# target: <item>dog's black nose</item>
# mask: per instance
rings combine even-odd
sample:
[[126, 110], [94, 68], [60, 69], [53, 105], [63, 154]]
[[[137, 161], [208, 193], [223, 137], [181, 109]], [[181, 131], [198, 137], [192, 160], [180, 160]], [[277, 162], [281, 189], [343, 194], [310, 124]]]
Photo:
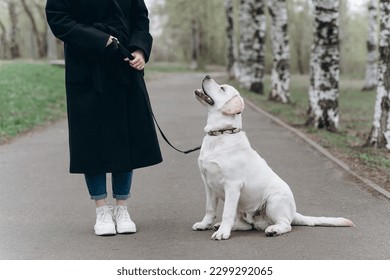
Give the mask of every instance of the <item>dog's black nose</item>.
[[210, 75], [206, 75], [205, 79], [212, 79]]

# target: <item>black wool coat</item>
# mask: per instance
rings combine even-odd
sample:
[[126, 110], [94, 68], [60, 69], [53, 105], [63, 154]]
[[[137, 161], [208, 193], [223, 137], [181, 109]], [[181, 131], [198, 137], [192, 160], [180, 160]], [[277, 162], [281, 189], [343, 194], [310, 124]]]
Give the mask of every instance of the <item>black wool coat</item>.
[[149, 58], [152, 45], [152, 38], [149, 32], [148, 11], [143, 0], [116, 0], [122, 10], [121, 16], [127, 24], [127, 30], [118, 18], [118, 10], [112, 0], [47, 0], [46, 11], [48, 23], [54, 35], [64, 42], [65, 60], [65, 72], [69, 134], [70, 158], [70, 172], [92, 174], [114, 172], [123, 172], [160, 163], [162, 159], [155, 128], [149, 107], [150, 103], [142, 71], [138, 71], [130, 67], [128, 63], [123, 61], [123, 57], [118, 51], [114, 52], [105, 47], [110, 35], [118, 38], [121, 45], [126, 47], [130, 52], [139, 49], [144, 51], [146, 62]]

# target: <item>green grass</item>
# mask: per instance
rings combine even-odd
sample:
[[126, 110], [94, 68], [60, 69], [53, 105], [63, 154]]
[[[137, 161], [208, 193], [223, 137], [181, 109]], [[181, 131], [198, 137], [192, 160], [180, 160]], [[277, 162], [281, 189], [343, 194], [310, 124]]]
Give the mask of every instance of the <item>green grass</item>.
[[59, 67], [38, 63], [16, 62], [0, 62], [0, 143], [32, 128], [60, 118], [64, 116], [66, 111], [65, 99], [64, 76], [64, 69]]
[[291, 83], [291, 104], [282, 104], [267, 100], [270, 87], [269, 76], [265, 80], [265, 95], [257, 95], [241, 89], [243, 95], [268, 112], [278, 117], [290, 125], [300, 129], [323, 146], [327, 148], [338, 156], [352, 164], [359, 164], [368, 172], [381, 172], [383, 174], [378, 183], [390, 185], [390, 152], [385, 149], [381, 150], [363, 147], [371, 128], [373, 119], [374, 105], [376, 95], [376, 91], [362, 92], [361, 89], [363, 85], [361, 80], [354, 80], [350, 78], [341, 79], [340, 84], [340, 95], [339, 99], [340, 119], [340, 124], [339, 131], [336, 133], [305, 127], [306, 118], [306, 114], [308, 106], [308, 92], [309, 80], [308, 76], [293, 76]]

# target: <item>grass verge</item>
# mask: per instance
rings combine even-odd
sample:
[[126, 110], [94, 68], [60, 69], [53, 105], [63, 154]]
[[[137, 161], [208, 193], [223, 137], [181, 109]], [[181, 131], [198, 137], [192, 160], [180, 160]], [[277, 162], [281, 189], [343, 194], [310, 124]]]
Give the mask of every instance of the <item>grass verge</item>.
[[[386, 189], [390, 191], [390, 152], [385, 149], [381, 150], [363, 147], [371, 128], [373, 119], [374, 105], [376, 95], [376, 91], [362, 92], [361, 89], [363, 85], [361, 80], [342, 79], [340, 83], [340, 95], [339, 99], [340, 119], [340, 127], [337, 133], [305, 127], [306, 115], [308, 104], [308, 96], [309, 76], [293, 76], [291, 84], [291, 104], [285, 105], [268, 100], [268, 93], [270, 89], [269, 78], [265, 82], [265, 95], [257, 95], [241, 89], [244, 96], [266, 111], [279, 118], [288, 124], [300, 130], [312, 139], [326, 148], [334, 155], [349, 164], [352, 169], [375, 182]], [[230, 82], [237, 87], [239, 83]]]
[[27, 131], [34, 127], [39, 126], [58, 119], [65, 115], [66, 107], [65, 102], [64, 71], [62, 68], [41, 63], [13, 62], [0, 62], [0, 143], [3, 143], [16, 135]]

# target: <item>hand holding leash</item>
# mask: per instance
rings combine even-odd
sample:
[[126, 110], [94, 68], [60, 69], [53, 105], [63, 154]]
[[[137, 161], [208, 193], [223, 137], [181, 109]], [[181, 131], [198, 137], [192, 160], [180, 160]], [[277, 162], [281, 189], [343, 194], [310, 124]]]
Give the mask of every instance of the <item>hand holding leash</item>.
[[123, 59], [128, 62], [130, 66], [137, 70], [143, 70], [145, 66], [145, 61], [144, 54], [142, 50], [138, 50], [134, 52], [133, 51], [132, 56], [135, 58], [131, 60], [128, 58]]

